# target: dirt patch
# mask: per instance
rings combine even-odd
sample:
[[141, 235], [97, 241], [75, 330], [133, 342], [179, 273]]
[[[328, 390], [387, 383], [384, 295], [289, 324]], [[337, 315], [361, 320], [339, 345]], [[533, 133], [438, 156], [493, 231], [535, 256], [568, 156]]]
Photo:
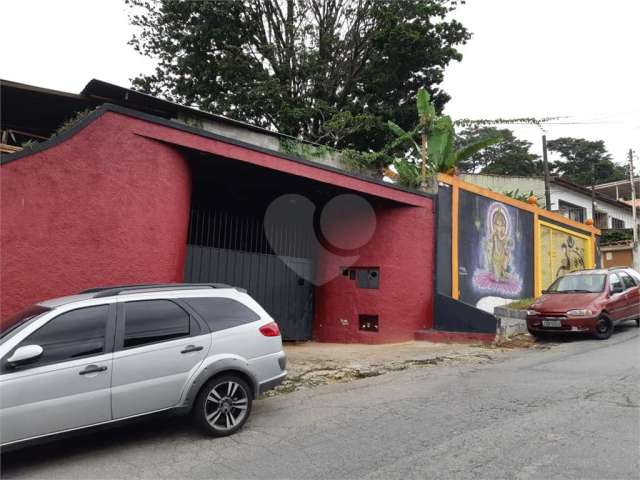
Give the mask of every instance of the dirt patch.
[[266, 392], [264, 396], [268, 397], [335, 383], [343, 383], [409, 369], [436, 367], [442, 365], [471, 364], [486, 363], [495, 357], [481, 347], [462, 345], [433, 344], [426, 342], [413, 342], [391, 345], [329, 345], [310, 342], [306, 344], [291, 344], [284, 346], [288, 356], [288, 377], [282, 384], [272, 391]]
[[508, 338], [500, 338], [490, 344], [484, 345], [484, 348], [493, 349], [549, 349], [556, 343], [549, 341], [543, 341], [536, 339], [527, 333]]

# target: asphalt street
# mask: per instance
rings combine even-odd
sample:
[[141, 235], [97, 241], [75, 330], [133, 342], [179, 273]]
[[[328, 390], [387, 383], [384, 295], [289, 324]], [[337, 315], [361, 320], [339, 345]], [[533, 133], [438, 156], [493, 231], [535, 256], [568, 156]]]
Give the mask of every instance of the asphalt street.
[[104, 478], [260, 478], [475, 479], [638, 479], [640, 470], [640, 330], [629, 324], [607, 341], [581, 339], [552, 345], [550, 349], [513, 351], [480, 365], [440, 366], [408, 370], [342, 384], [331, 385], [257, 401], [252, 417], [242, 432], [224, 439], [207, 439], [177, 419], [160, 418], [119, 429], [84, 435], [3, 455], [2, 478], [54, 478], [77, 479]]

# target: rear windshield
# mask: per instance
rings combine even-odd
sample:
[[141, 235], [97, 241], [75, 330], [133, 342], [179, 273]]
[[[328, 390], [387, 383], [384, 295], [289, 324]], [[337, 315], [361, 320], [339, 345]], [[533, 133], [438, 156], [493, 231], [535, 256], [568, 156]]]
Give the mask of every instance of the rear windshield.
[[183, 300], [190, 306], [205, 320], [212, 332], [214, 332], [234, 327], [253, 322], [260, 319], [259, 315], [249, 308], [241, 303], [233, 299], [221, 297], [184, 298]]
[[3, 338], [9, 335], [9, 333], [13, 332], [33, 318], [42, 314], [50, 310], [51, 309], [38, 305], [33, 305], [5, 319], [0, 322], [0, 338]]
[[558, 278], [547, 290], [550, 293], [595, 293], [602, 292], [605, 286], [606, 276], [605, 274], [581, 274], [577, 275], [569, 275]]

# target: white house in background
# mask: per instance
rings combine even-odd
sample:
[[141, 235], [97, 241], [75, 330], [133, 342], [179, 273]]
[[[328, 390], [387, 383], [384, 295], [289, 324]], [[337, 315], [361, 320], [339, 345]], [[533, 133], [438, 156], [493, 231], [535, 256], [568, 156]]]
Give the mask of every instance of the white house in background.
[[[556, 176], [552, 176], [550, 184], [551, 210], [559, 213], [566, 217], [582, 223], [590, 218], [594, 220], [595, 227], [602, 229], [612, 229], [633, 228], [633, 221], [632, 206], [622, 201], [604, 194], [597, 189], [595, 193], [595, 213], [592, 207], [592, 194], [591, 189], [580, 186]], [[545, 194], [544, 177], [531, 176], [527, 177], [515, 176], [480, 174], [460, 174], [460, 179], [503, 194], [517, 190], [521, 194], [527, 194], [531, 192], [539, 198], [539, 205], [544, 205]], [[636, 209], [640, 218], [640, 208]], [[620, 185], [617, 190], [621, 191]]]
[[[631, 182], [628, 180], [622, 180], [618, 181], [610, 182], [596, 185], [594, 189], [598, 192], [629, 204], [632, 205], [632, 199]], [[636, 176], [633, 183], [634, 183], [636, 195], [636, 206], [640, 208], [640, 176]]]

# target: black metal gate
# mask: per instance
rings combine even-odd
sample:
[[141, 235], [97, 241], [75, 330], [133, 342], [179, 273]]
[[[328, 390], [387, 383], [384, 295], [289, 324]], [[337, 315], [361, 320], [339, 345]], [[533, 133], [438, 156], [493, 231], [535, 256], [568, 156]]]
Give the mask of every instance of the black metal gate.
[[[192, 209], [190, 220], [185, 271], [185, 282], [220, 282], [243, 288], [278, 322], [284, 338], [288, 340], [309, 340], [312, 336], [313, 314], [313, 285], [306, 280], [312, 278], [314, 266], [313, 254], [303, 233], [295, 231], [295, 227], [287, 226], [269, 227], [277, 230], [267, 235], [271, 242], [267, 241], [262, 220], [257, 217], [232, 212]], [[295, 272], [286, 265], [284, 261], [295, 267]]]

